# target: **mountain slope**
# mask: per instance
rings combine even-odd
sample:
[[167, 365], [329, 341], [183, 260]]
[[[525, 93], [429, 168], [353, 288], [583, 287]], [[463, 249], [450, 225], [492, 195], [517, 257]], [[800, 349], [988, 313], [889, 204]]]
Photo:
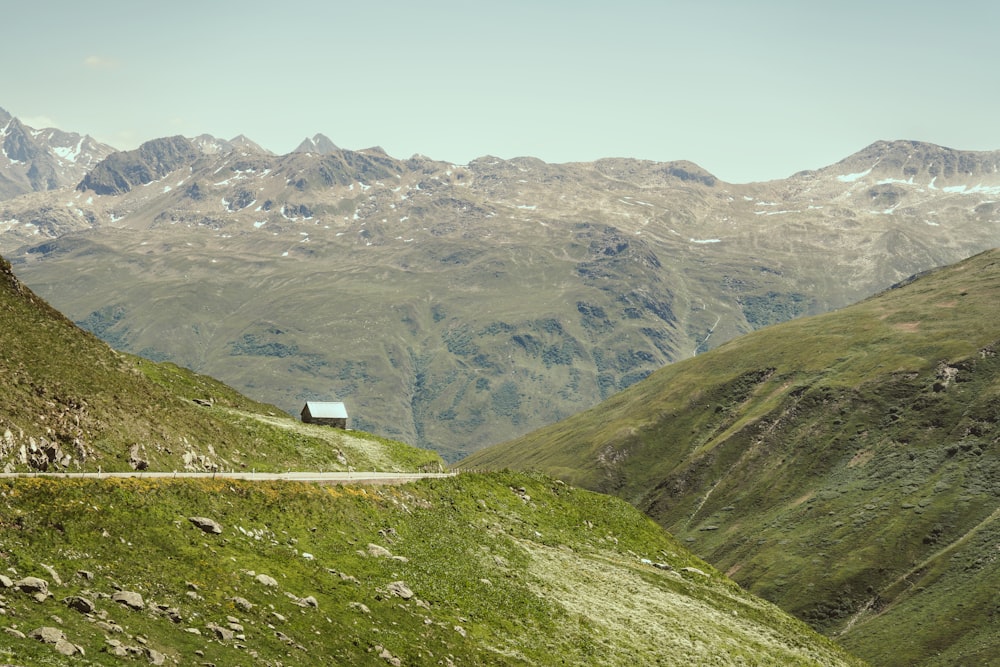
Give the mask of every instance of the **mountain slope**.
[[440, 460], [435, 454], [357, 434], [296, 425], [290, 418], [279, 419], [277, 408], [252, 401], [219, 382], [169, 364], [160, 364], [114, 351], [91, 334], [85, 333], [22, 285], [12, 273], [10, 264], [0, 257], [0, 376], [4, 385], [0, 397], [0, 468], [6, 471], [49, 470], [212, 470], [223, 468], [343, 470], [350, 466], [361, 469], [413, 470], [421, 466], [439, 467]]
[[994, 250], [920, 277], [863, 302], [832, 313], [781, 324], [743, 336], [699, 357], [672, 365], [587, 412], [517, 440], [473, 454], [462, 466], [540, 469], [589, 488], [614, 493], [632, 502], [741, 584], [836, 637], [863, 657], [884, 665], [988, 663], [1000, 637], [995, 591], [1000, 589], [1000, 511], [1000, 362], [996, 354], [1000, 339], [1000, 251]]
[[[6, 587], [0, 597], [0, 661], [26, 665], [71, 664], [120, 665], [124, 656], [156, 664], [246, 664], [300, 666], [321, 664], [422, 665], [859, 665], [863, 663], [774, 607], [750, 595], [686, 551], [654, 523], [621, 501], [556, 484], [549, 478], [508, 475], [469, 475], [398, 487], [375, 488], [234, 482], [0, 480], [0, 529], [5, 578], [22, 589]], [[42, 627], [53, 627], [53, 645], [28, 637]], [[203, 533], [189, 517], [214, 520]], [[28, 576], [46, 581], [44, 594], [35, 583]]]
[[583, 164], [552, 165], [530, 158], [482, 158], [462, 167], [425, 158], [395, 159], [378, 149], [351, 151], [325, 145], [279, 157], [241, 150], [201, 154], [155, 181], [112, 196], [90, 190], [24, 197], [0, 205], [0, 246], [34, 290], [118, 348], [205, 372], [293, 413], [308, 399], [345, 399], [361, 414], [360, 428], [437, 450], [450, 460], [573, 414], [640, 380], [654, 370], [764, 325], [848, 305], [917, 272], [1000, 245], [999, 174], [990, 171], [998, 153], [972, 153], [910, 142], [881, 142], [836, 165], [769, 183], [728, 185], [692, 163], [609, 159]]
[[[0, 478], [0, 661], [18, 665], [119, 665], [124, 658], [157, 664], [576, 664], [752, 664], [858, 665], [862, 663], [773, 606], [748, 594], [687, 551], [659, 527], [622, 501], [568, 487], [549, 478], [511, 474], [471, 475], [387, 488], [209, 480], [33, 477]], [[435, 454], [333, 429], [296, 427], [219, 383], [168, 364], [160, 365], [118, 353], [80, 330], [23, 286], [0, 259], [0, 459], [8, 469], [118, 469], [141, 453], [148, 468], [255, 466], [259, 470], [295, 466], [326, 469], [353, 464], [406, 469], [439, 464]]]

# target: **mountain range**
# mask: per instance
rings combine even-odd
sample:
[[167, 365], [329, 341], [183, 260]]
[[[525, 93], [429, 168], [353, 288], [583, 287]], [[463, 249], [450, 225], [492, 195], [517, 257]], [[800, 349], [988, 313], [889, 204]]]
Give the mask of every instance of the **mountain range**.
[[524, 437], [474, 453], [461, 466], [542, 471], [591, 489], [619, 495], [647, 513], [701, 556], [747, 588], [805, 620], [875, 665], [996, 665], [1000, 640], [1000, 399], [1000, 249], [903, 282], [874, 297], [834, 312], [782, 323], [743, 336], [701, 355], [668, 366], [592, 409]]
[[109, 156], [69, 188], [28, 193], [0, 202], [0, 247], [24, 281], [68, 316], [121, 349], [207, 373], [294, 414], [310, 399], [344, 399], [358, 427], [438, 451], [450, 461], [588, 408], [662, 367], [769, 324], [845, 306], [919, 271], [953, 262], [1000, 243], [998, 152], [962, 152], [915, 141], [878, 142], [832, 166], [765, 183], [728, 184], [691, 162], [653, 162], [622, 158], [554, 166], [532, 158], [481, 158], [460, 166], [417, 155], [402, 161], [376, 147], [352, 152], [317, 134], [288, 155], [270, 155], [249, 141], [164, 138]]

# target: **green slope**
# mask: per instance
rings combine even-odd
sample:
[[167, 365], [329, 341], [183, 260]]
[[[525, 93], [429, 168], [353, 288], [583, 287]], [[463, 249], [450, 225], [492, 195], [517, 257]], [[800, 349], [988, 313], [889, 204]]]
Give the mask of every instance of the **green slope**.
[[152, 470], [285, 469], [340, 470], [352, 466], [358, 469], [413, 470], [424, 467], [439, 468], [439, 455], [360, 433], [346, 433], [298, 424], [275, 407], [250, 400], [218, 381], [169, 364], [160, 364], [114, 351], [91, 334], [85, 333], [18, 282], [6, 260], [0, 262], [0, 470], [130, 470], [138, 464]]
[[[114, 651], [129, 651], [140, 663], [163, 658], [166, 664], [269, 665], [365, 664], [446, 665], [858, 665], [862, 663], [777, 608], [745, 592], [682, 547], [652, 521], [620, 500], [572, 488], [547, 478], [506, 473], [440, 479], [399, 487], [366, 488], [230, 482], [10, 480], [0, 481], [0, 561], [12, 584], [29, 575], [47, 580], [50, 595], [37, 602], [27, 591], [0, 587], [0, 661], [26, 665], [121, 665]], [[31, 639], [31, 631], [52, 626], [86, 654], [63, 657], [54, 646]], [[136, 611], [112, 599], [118, 590], [141, 594], [144, 608]], [[218, 522], [221, 534], [201, 532], [188, 518], [205, 517]], [[94, 605], [77, 611], [80, 596]]]
[[877, 664], [990, 664], [1000, 639], [998, 535], [1000, 382], [1000, 251], [989, 251], [837, 312], [778, 325], [742, 337], [701, 356], [667, 367], [594, 409], [523, 438], [475, 454], [462, 463], [467, 467], [505, 466], [543, 470], [589, 488], [618, 494], [643, 510], [740, 583], [813, 624]]

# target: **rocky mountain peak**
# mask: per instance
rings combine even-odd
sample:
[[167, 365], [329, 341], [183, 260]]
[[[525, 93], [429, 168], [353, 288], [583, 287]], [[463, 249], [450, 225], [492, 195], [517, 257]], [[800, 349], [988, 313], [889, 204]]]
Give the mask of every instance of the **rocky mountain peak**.
[[292, 152], [304, 152], [309, 153], [328, 154], [337, 153], [340, 149], [329, 138], [322, 134], [318, 133], [311, 138], [307, 138]]
[[969, 187], [1000, 184], [1000, 151], [964, 151], [919, 141], [906, 140], [884, 141], [875, 142], [854, 154], [827, 168], [808, 173], [837, 174], [836, 178], [842, 182], [866, 181], [873, 180], [881, 182], [886, 181], [933, 187], [952, 185], [960, 183]]
[[12, 119], [12, 116], [4, 109], [0, 106], [0, 123], [6, 123]]
[[137, 150], [114, 153], [103, 160], [76, 186], [79, 191], [92, 190], [98, 194], [122, 194], [131, 190], [134, 186], [147, 184], [162, 177], [183, 165], [193, 163], [202, 153], [194, 142], [181, 136], [176, 136], [146, 141]]
[[39, 152], [25, 126], [16, 118], [11, 118], [3, 131], [3, 151], [7, 158], [14, 162], [27, 163], [36, 157]]
[[271, 151], [267, 150], [243, 134], [239, 134], [228, 141], [236, 149], [248, 152], [259, 153], [267, 155], [272, 155]]

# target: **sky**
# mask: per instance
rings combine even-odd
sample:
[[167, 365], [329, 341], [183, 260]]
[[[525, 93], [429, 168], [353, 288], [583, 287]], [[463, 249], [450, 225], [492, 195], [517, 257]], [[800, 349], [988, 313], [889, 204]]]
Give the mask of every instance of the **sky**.
[[210, 134], [227, 140], [242, 133], [274, 153], [289, 153], [306, 137], [320, 132], [344, 149], [380, 146], [397, 159], [419, 154], [461, 165], [486, 154], [504, 158], [532, 155], [552, 164], [623, 156], [657, 161], [690, 160], [729, 183], [769, 180], [832, 164], [878, 140], [913, 139], [966, 150], [1000, 150], [1000, 58], [995, 50], [1000, 3], [993, 0], [866, 0], [642, 0], [366, 1], [312, 0], [173, 0], [164, 3], [127, 0], [14, 0], [1, 7], [0, 106], [33, 128], [52, 127], [88, 135], [124, 151], [161, 136]]

